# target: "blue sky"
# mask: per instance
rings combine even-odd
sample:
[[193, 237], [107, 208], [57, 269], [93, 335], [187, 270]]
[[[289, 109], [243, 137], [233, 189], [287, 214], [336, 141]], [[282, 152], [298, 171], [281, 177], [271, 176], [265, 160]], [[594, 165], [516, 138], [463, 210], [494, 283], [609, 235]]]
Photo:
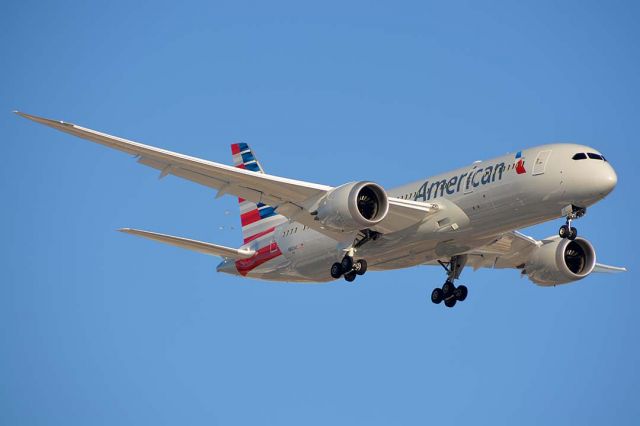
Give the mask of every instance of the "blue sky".
[[[635, 226], [640, 89], [639, 8], [635, 2], [459, 2], [154, 2], [149, 4], [21, 1], [4, 4], [0, 18], [0, 133], [4, 158], [0, 173], [3, 194], [0, 305], [0, 424], [320, 424], [635, 424], [640, 415], [636, 396], [640, 394], [637, 231]], [[113, 231], [121, 227], [138, 227], [232, 245], [240, 244], [236, 201], [231, 196], [216, 200], [211, 190], [173, 177], [157, 180], [157, 172], [138, 165], [131, 158], [20, 119], [9, 112], [14, 109], [70, 121], [138, 141], [218, 161], [230, 161], [229, 143], [240, 140], [251, 144], [269, 173], [333, 185], [366, 178], [390, 187], [524, 147], [556, 141], [575, 141], [601, 149], [618, 171], [619, 187], [576, 225], [596, 247], [600, 261], [629, 267], [627, 275], [593, 276], [569, 287], [539, 288], [513, 271], [465, 271], [462, 280], [471, 289], [468, 300], [451, 311], [428, 301], [430, 290], [445, 281], [441, 269], [425, 267], [367, 275], [354, 284], [292, 285], [244, 280], [215, 273], [216, 259], [135, 238]], [[560, 220], [526, 230], [538, 238], [556, 233]]]

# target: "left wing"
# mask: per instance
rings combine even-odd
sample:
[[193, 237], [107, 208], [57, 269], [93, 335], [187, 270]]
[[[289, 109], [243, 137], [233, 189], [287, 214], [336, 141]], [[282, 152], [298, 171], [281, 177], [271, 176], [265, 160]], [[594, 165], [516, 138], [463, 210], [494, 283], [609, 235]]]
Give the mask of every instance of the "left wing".
[[614, 273], [627, 272], [627, 269], [624, 267], [619, 267], [596, 263], [593, 272], [606, 273]]
[[498, 236], [494, 241], [482, 247], [470, 251], [466, 254], [468, 255], [467, 264], [475, 270], [483, 267], [498, 268], [519, 268], [525, 264], [531, 253], [535, 248], [541, 246], [542, 242], [516, 231], [512, 231]]
[[[467, 252], [467, 265], [471, 266], [474, 270], [484, 267], [495, 268], [506, 268], [521, 269], [526, 262], [532, 251], [537, 247], [542, 246], [543, 242], [521, 233], [517, 231], [513, 231], [501, 235], [490, 243], [482, 247]], [[611, 273], [622, 272], [627, 272], [626, 268], [612, 266], [596, 263], [593, 272]]]
[[[90, 141], [136, 156], [139, 163], [161, 171], [160, 177], [171, 174], [217, 190], [217, 197], [229, 193], [256, 203], [263, 203], [275, 207], [278, 213], [303, 224], [336, 240], [344, 239], [344, 234], [325, 229], [308, 213], [313, 205], [330, 191], [333, 187], [254, 172], [181, 154], [135, 142], [62, 121], [53, 120], [15, 111], [18, 115], [36, 122]], [[389, 197], [390, 208], [387, 217], [374, 228], [386, 234], [398, 231], [425, 220], [428, 216], [439, 209], [436, 204], [410, 202]]]

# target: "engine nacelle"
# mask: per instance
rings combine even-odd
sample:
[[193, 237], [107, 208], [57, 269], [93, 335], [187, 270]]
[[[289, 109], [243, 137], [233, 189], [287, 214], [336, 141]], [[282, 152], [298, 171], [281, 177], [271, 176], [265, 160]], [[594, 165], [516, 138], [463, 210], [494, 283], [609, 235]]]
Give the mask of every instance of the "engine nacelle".
[[388, 199], [386, 193], [382, 187], [372, 182], [353, 182], [336, 187], [321, 200], [315, 213], [317, 218], [323, 226], [333, 230], [347, 232], [371, 228], [385, 218], [389, 209]]
[[590, 242], [582, 238], [572, 240], [556, 238], [549, 240], [545, 240], [544, 244], [535, 250], [525, 265], [524, 272], [534, 283], [543, 286], [549, 286], [568, 283], [579, 280], [587, 276], [593, 271], [596, 261], [595, 251]]

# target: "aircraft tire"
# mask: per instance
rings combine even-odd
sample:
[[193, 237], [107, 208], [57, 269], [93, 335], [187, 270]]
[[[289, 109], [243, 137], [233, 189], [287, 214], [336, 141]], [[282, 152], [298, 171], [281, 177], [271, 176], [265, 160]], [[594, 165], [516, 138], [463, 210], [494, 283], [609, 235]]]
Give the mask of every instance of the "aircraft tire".
[[330, 271], [332, 277], [336, 279], [341, 277], [342, 273], [342, 267], [340, 263], [337, 262], [333, 264]]
[[468, 290], [466, 286], [464, 285], [459, 285], [454, 292], [454, 293], [456, 300], [461, 302], [465, 300], [468, 294]]
[[455, 290], [455, 286], [451, 281], [447, 280], [442, 287], [442, 290], [444, 298], [446, 298], [453, 294]]
[[558, 236], [559, 234], [560, 238], [568, 238], [568, 237], [570, 234], [570, 230], [568, 226], [566, 225], [562, 225], [559, 229]]
[[356, 277], [356, 273], [352, 271], [352, 272], [347, 273], [344, 275], [344, 279], [348, 282], [352, 282], [354, 281]]
[[357, 275], [363, 275], [366, 273], [367, 269], [367, 264], [366, 260], [362, 259], [361, 259], [356, 262], [356, 271], [355, 271]]
[[346, 256], [342, 259], [341, 264], [342, 270], [346, 273], [347, 271], [351, 271], [353, 268], [353, 258], [349, 256]]
[[443, 289], [438, 288], [434, 288], [431, 294], [431, 301], [435, 304], [439, 304], [443, 301], [444, 297], [442, 290]]

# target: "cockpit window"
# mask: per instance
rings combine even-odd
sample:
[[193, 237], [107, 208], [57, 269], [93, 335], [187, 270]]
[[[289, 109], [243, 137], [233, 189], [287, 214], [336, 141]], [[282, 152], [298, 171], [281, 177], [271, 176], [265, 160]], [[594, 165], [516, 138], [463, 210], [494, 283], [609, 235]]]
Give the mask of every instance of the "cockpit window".
[[586, 154], [584, 153], [577, 153], [571, 158], [574, 160], [582, 160], [587, 158]]
[[590, 159], [603, 160], [604, 160], [604, 157], [598, 154], [593, 153], [589, 153], [587, 154]]

